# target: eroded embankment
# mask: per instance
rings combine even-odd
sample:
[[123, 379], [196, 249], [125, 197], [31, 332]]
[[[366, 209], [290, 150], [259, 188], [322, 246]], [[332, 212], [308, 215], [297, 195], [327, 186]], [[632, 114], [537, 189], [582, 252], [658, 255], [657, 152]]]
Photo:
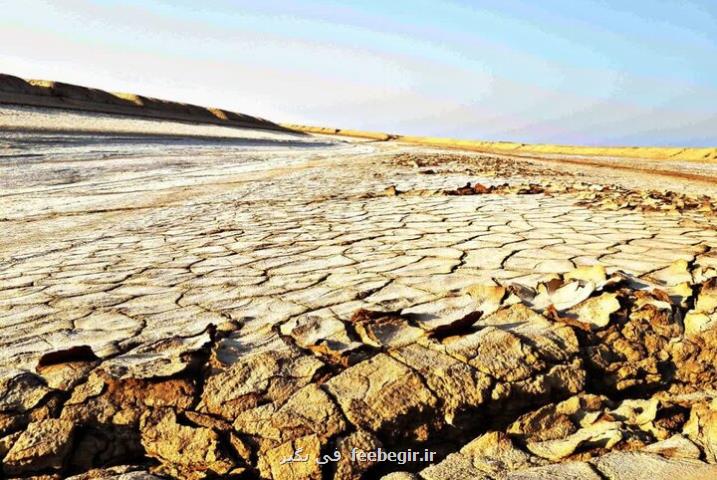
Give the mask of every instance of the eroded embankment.
[[0, 104], [9, 104], [126, 115], [138, 117], [212, 124], [237, 127], [287, 131], [287, 129], [267, 120], [217, 108], [211, 108], [147, 97], [135, 94], [117, 93], [59, 82], [40, 80], [28, 80], [0, 73]]

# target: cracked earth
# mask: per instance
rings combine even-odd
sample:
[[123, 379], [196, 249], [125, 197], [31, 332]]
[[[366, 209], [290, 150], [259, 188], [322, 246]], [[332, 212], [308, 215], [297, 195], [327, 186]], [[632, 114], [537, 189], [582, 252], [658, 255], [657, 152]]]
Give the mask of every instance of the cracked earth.
[[[5, 478], [141, 479], [164, 478], [332, 479], [560, 479], [717, 478], [717, 206], [714, 185], [560, 162], [509, 158], [404, 145], [148, 121], [7, 107], [0, 114], [0, 197], [0, 457]], [[352, 462], [351, 449], [429, 449], [437, 453], [432, 463]], [[320, 466], [313, 459], [337, 450], [341, 460]], [[299, 447], [309, 462], [281, 463]], [[41, 127], [61, 125], [63, 133]]]

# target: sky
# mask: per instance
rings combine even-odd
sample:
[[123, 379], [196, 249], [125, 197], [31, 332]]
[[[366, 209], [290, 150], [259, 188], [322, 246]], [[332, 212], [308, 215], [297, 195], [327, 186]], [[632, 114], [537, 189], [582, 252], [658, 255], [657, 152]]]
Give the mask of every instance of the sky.
[[172, 1], [0, 0], [0, 72], [28, 78], [48, 79], [228, 109], [276, 121], [407, 134], [488, 140], [599, 145], [646, 145], [717, 146], [717, 0], [540, 0], [453, 0], [449, 1], [395, 0], [325, 1], [269, 0], [178, 0]]

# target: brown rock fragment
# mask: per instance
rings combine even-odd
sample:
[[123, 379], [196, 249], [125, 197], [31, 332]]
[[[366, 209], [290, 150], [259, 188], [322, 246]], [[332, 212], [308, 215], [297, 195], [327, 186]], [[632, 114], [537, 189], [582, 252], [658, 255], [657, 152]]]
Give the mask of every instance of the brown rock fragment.
[[574, 315], [576, 320], [587, 325], [592, 329], [600, 329], [605, 327], [609, 324], [611, 315], [619, 310], [621, 306], [617, 299], [617, 295], [613, 293], [605, 293], [597, 297], [590, 298], [571, 308], [567, 313], [570, 315]]
[[603, 398], [591, 395], [578, 395], [557, 404], [549, 404], [521, 416], [508, 427], [507, 433], [523, 442], [530, 441], [542, 441], [563, 438], [575, 432], [579, 426], [575, 420], [577, 415], [586, 415], [590, 412], [599, 411], [605, 402]]
[[465, 445], [460, 451], [462, 455], [468, 457], [474, 467], [490, 477], [499, 476], [511, 471], [527, 468], [544, 464], [542, 460], [527, 453], [516, 447], [510, 439], [503, 432], [488, 432]]
[[20, 436], [24, 433], [19, 431], [6, 436], [0, 437], [0, 462], [4, 458], [11, 448], [17, 441]]
[[251, 337], [230, 338], [219, 344], [216, 354], [219, 363], [212, 374], [207, 378], [199, 408], [209, 413], [220, 415], [227, 419], [233, 420], [240, 413], [268, 401], [282, 403], [302, 387], [311, 382], [315, 374], [324, 364], [315, 357], [302, 354], [299, 350], [283, 341], [279, 336], [272, 334], [268, 336], [257, 334]]
[[[625, 293], [622, 301], [626, 303], [625, 311], [610, 325], [596, 332], [587, 339], [586, 358], [588, 364], [595, 372], [592, 378], [602, 388], [619, 391], [640, 388], [655, 388], [671, 380], [669, 364], [670, 360], [670, 351], [676, 348], [673, 342], [683, 334], [681, 324], [670, 303], [667, 292], [656, 290], [651, 292], [641, 291]], [[689, 352], [684, 351], [682, 355], [689, 356]]]
[[477, 322], [475, 326], [492, 326], [511, 333], [517, 336], [535, 350], [544, 361], [551, 363], [559, 363], [568, 361], [579, 353], [579, 345], [577, 337], [572, 329], [564, 325], [549, 321], [547, 318], [522, 304], [515, 304], [499, 310], [493, 314]]
[[90, 376], [88, 382], [76, 388], [62, 411], [61, 418], [81, 424], [101, 425], [106, 424], [126, 425], [137, 423], [144, 412], [150, 407], [173, 407], [179, 409], [186, 409], [192, 404], [195, 388], [194, 381], [179, 378], [173, 379], [150, 380], [132, 379], [117, 380], [101, 372]]
[[482, 312], [484, 317], [496, 311], [501, 305], [506, 295], [507, 291], [505, 287], [498, 285], [492, 285], [475, 285], [467, 288], [464, 292], [477, 301], [477, 309]]
[[555, 439], [536, 442], [528, 442], [526, 446], [530, 452], [540, 457], [556, 462], [561, 460], [571, 455], [584, 445], [600, 445], [607, 449], [611, 449], [614, 445], [623, 440], [623, 436], [620, 422], [598, 421], [588, 426], [584, 427], [565, 437]]
[[696, 445], [681, 434], [675, 434], [667, 439], [651, 444], [641, 450], [645, 452], [658, 454], [664, 457], [672, 458], [674, 457], [692, 459], [700, 459], [702, 454], [700, 450]]
[[691, 440], [702, 448], [706, 460], [711, 463], [717, 464], [717, 400], [713, 400], [711, 403], [701, 402], [694, 405], [691, 410], [690, 416], [684, 427], [683, 433], [688, 436]]
[[129, 460], [143, 454], [139, 433], [139, 422], [143, 414], [155, 408], [169, 407], [179, 410], [188, 409], [194, 401], [195, 387], [193, 381], [179, 378], [169, 379], [115, 379], [102, 372], [93, 372], [85, 383], [77, 386], [63, 408], [59, 417], [82, 428], [76, 442], [77, 446], [70, 461], [75, 469], [88, 469], [94, 466], [110, 464]]
[[669, 353], [675, 366], [675, 380], [682, 383], [682, 385], [677, 384], [672, 386], [676, 391], [683, 390], [704, 390], [708, 388], [717, 389], [717, 371], [714, 367], [717, 362], [717, 329], [712, 329], [690, 337], [684, 341], [673, 343], [669, 349]]
[[336, 466], [336, 470], [334, 476], [334, 480], [352, 480], [358, 478], [376, 464], [370, 461], [361, 462], [352, 460], [352, 450], [368, 452], [376, 450], [383, 445], [374, 435], [362, 430], [358, 430], [345, 437], [339, 439], [337, 444], [341, 457]]
[[31, 409], [41, 402], [50, 391], [40, 377], [32, 373], [25, 371], [9, 369], [0, 369], [0, 408], [0, 412], [25, 412]]
[[162, 463], [161, 471], [173, 475], [200, 478], [205, 474], [223, 475], [230, 471], [234, 464], [220, 444], [219, 435], [211, 429], [200, 427], [196, 428], [179, 424], [176, 415], [172, 409], [161, 409], [146, 413], [142, 418], [140, 427], [142, 444], [145, 449], [147, 455], [158, 460]]
[[478, 309], [480, 304], [474, 298], [469, 295], [459, 295], [455, 296], [449, 296], [433, 301], [408, 308], [401, 311], [401, 315], [408, 317], [413, 321], [421, 328], [430, 332], [450, 332], [470, 325], [480, 318], [482, 314]]
[[407, 321], [398, 314], [387, 312], [378, 312], [361, 309], [352, 316], [351, 320], [357, 333], [361, 338], [364, 343], [376, 347], [398, 348], [415, 342], [424, 335], [424, 331], [419, 328], [411, 326]]
[[367, 355], [362, 350], [363, 345], [351, 338], [344, 323], [333, 315], [321, 315], [314, 313], [302, 315], [292, 319], [282, 325], [281, 330], [284, 335], [290, 335], [301, 348], [308, 349], [329, 363], [337, 365], [346, 366], [355, 363]]
[[84, 346], [78, 346], [66, 350], [48, 353], [41, 357], [36, 368], [37, 373], [44, 378], [50, 388], [61, 390], [69, 390], [77, 384], [86, 378], [89, 372], [98, 365], [97, 358], [91, 348]]
[[445, 193], [447, 195], [465, 195], [484, 194], [492, 192], [492, 187], [487, 187], [479, 183], [473, 185], [469, 182], [464, 186], [458, 188], [454, 190], [446, 190]]
[[230, 423], [222, 419], [213, 416], [190, 410], [186, 410], [182, 413], [186, 419], [197, 426], [213, 429], [216, 431], [231, 431], [232, 427]]
[[259, 448], [261, 453], [286, 442], [310, 435], [315, 435], [322, 443], [345, 430], [346, 426], [342, 413], [331, 399], [318, 385], [310, 384], [295, 393], [280, 407], [274, 404], [267, 404], [245, 411], [238, 415], [233, 425], [236, 430], [242, 434], [253, 437]]
[[579, 359], [574, 359], [570, 364], [556, 365], [543, 373], [536, 374], [526, 379], [512, 382], [505, 382], [496, 384], [491, 394], [492, 402], [489, 406], [492, 415], [501, 417], [507, 420], [526, 407], [555, 399], [568, 397], [584, 390], [586, 374]]
[[463, 336], [449, 337], [443, 343], [446, 353], [468, 364], [482, 372], [500, 380], [511, 381], [526, 379], [533, 374], [544, 369], [546, 365], [539, 357], [532, 347], [512, 333], [493, 327], [487, 327], [477, 332]]
[[684, 320], [685, 328], [685, 332], [688, 337], [693, 336], [697, 336], [702, 333], [717, 327], [717, 278], [713, 278], [703, 284], [697, 297], [694, 308], [687, 313]]
[[72, 449], [73, 435], [75, 427], [71, 422], [55, 419], [49, 419], [38, 422], [30, 423], [27, 428], [14, 443], [3, 460], [3, 471], [10, 476], [17, 476], [49, 470], [61, 470], [65, 463], [66, 458]]
[[[321, 445], [319, 439], [314, 435], [310, 435], [289, 441], [269, 450], [259, 463], [259, 468], [265, 477], [284, 480], [321, 480], [322, 476], [321, 467], [315, 460], [321, 455]], [[299, 458], [299, 461], [286, 462], [286, 458]]]

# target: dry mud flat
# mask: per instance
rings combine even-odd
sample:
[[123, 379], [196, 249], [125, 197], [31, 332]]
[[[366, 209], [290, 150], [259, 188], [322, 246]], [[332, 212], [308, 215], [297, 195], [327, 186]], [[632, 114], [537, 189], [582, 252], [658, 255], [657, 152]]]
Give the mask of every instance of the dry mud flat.
[[[12, 178], [0, 197], [3, 241], [0, 249], [0, 457], [6, 478], [60, 478], [473, 479], [560, 479], [717, 478], [717, 226], [714, 190], [680, 180], [658, 189], [651, 178], [623, 178], [625, 173], [452, 153], [400, 145], [274, 136], [260, 146], [215, 141], [132, 140], [131, 144], [68, 136], [61, 146], [27, 132], [20, 139], [5, 134], [1, 177]], [[401, 464], [353, 461], [351, 451], [432, 450], [436, 461]], [[297, 451], [307, 461], [286, 462]], [[319, 465], [324, 454], [339, 459]]]

